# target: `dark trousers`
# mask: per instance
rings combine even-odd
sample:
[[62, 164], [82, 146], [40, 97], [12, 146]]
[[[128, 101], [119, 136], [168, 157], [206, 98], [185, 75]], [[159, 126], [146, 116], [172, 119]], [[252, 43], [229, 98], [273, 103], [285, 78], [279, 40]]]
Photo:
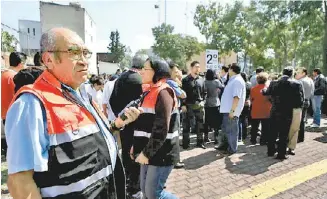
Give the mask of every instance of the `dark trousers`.
[[209, 127], [212, 128], [214, 128], [214, 139], [217, 140], [219, 131], [219, 129], [221, 126], [222, 119], [221, 116], [220, 111], [219, 113], [220, 107], [205, 107], [205, 118], [204, 129], [204, 133], [205, 139], [208, 138]]
[[[177, 117], [178, 119], [177, 118], [178, 124], [178, 134], [181, 135], [181, 128], [180, 127], [182, 115], [179, 110]], [[178, 141], [178, 145], [177, 143], [178, 151], [177, 163], [181, 162], [180, 159], [180, 149], [179, 138]]]
[[307, 115], [307, 111], [308, 107], [307, 109], [306, 107], [302, 109], [302, 116], [301, 120], [299, 133], [298, 136], [298, 142], [304, 142], [305, 134], [304, 136], [305, 132], [305, 123]]
[[187, 113], [186, 111], [185, 116], [183, 119], [183, 146], [184, 148], [188, 148], [190, 143], [190, 131], [191, 121], [195, 116], [195, 132], [197, 135], [197, 144], [203, 144], [203, 139], [204, 141], [203, 135], [204, 127], [203, 129], [204, 117], [204, 108], [194, 109], [193, 110], [193, 105], [187, 105]]
[[250, 108], [247, 106], [246, 105], [243, 109], [243, 110], [239, 118], [239, 134], [238, 139], [239, 141], [244, 140], [247, 138], [247, 134], [248, 120], [250, 113], [249, 115], [250, 111]]
[[252, 143], [256, 143], [257, 135], [258, 131], [257, 133], [260, 124], [260, 122], [262, 127], [261, 131], [260, 144], [266, 144], [268, 139], [268, 134], [270, 134], [269, 130], [270, 126], [270, 120], [268, 119], [254, 119], [254, 117], [251, 121], [251, 141]]
[[292, 116], [291, 111], [288, 113], [273, 113], [272, 112], [270, 122], [271, 120], [270, 127], [271, 131], [268, 134], [268, 155], [273, 155], [276, 151], [276, 141], [278, 137], [279, 139], [278, 146], [277, 148], [278, 156], [281, 157], [285, 156], [288, 142], [288, 136], [292, 120]]
[[125, 129], [121, 131], [120, 136], [121, 136], [122, 150], [122, 159], [125, 170], [127, 181], [127, 192], [133, 194], [137, 193], [140, 189], [140, 177], [139, 179], [140, 173], [140, 165], [130, 158], [130, 150], [133, 144], [133, 128], [129, 127], [125, 127]]
[[[7, 146], [8, 148], [7, 143], [5, 138], [2, 138], [1, 141], [1, 149], [2, 155], [3, 153], [6, 157], [7, 151]], [[5, 120], [6, 119], [2, 120], [3, 124], [4, 127], [5, 125]], [[2, 133], [4, 133], [3, 131]]]

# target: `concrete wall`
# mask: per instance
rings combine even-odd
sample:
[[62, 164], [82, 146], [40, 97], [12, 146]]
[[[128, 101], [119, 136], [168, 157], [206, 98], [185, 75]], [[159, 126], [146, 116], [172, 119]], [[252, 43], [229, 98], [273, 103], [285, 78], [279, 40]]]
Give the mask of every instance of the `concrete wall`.
[[56, 4], [54, 3], [40, 2], [40, 9], [41, 29], [42, 33], [47, 31], [52, 28], [57, 27], [64, 27], [76, 32], [84, 41], [85, 39], [85, 21], [84, 23], [85, 12], [84, 8], [78, 8], [73, 6]]
[[62, 5], [54, 3], [40, 2], [40, 13], [42, 32], [45, 32], [52, 28], [57, 27], [64, 27], [69, 29], [75, 32], [82, 38], [86, 45], [90, 50], [93, 53], [91, 58], [89, 60], [89, 72], [93, 74], [97, 74], [96, 51], [96, 25], [89, 14], [87, 13], [85, 9], [77, 6], [69, 5]]
[[89, 14], [85, 11], [84, 13], [84, 17], [85, 37], [85, 41], [84, 39], [86, 46], [91, 50], [89, 51], [93, 52], [92, 56], [89, 60], [89, 72], [93, 74], [97, 74], [97, 63], [96, 56], [97, 58], [96, 45], [96, 25]]
[[20, 29], [21, 33], [19, 33], [19, 38], [21, 50], [22, 51], [27, 53], [29, 48], [31, 53], [40, 50], [40, 40], [42, 32], [41, 31], [41, 23], [38, 21], [23, 20], [19, 20], [19, 31]]
[[206, 70], [206, 52], [204, 52], [206, 51], [202, 52], [198, 55], [194, 55], [191, 60], [186, 63], [187, 68], [189, 68], [191, 63], [191, 62], [195, 61], [199, 61], [200, 62], [201, 72], [205, 72]]
[[[103, 62], [99, 61], [98, 68], [99, 66], [99, 74], [104, 74], [102, 73], [111, 74], [115, 74], [117, 70], [118, 68], [119, 70], [119, 67], [117, 63], [113, 63]], [[93, 73], [96, 74], [98, 73]]]

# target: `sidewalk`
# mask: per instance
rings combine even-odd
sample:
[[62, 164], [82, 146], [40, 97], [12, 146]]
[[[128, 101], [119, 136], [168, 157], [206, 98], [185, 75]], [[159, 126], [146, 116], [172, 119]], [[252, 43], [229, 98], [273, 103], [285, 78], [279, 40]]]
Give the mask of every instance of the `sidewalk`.
[[[270, 198], [258, 195], [262, 192], [268, 192], [264, 189], [272, 189], [273, 198], [282, 192], [289, 190], [278, 189], [278, 181], [282, 181], [288, 184], [292, 183], [293, 188], [297, 191], [297, 184], [311, 179], [314, 175], [310, 173], [317, 170], [317, 164], [313, 164], [327, 159], [327, 134], [324, 134], [327, 124], [327, 119], [322, 120], [322, 128], [316, 129], [307, 129], [305, 142], [298, 144], [295, 152], [296, 156], [290, 156], [288, 160], [280, 161], [266, 155], [267, 151], [266, 146], [253, 145], [249, 145], [248, 139], [244, 146], [239, 146], [238, 153], [229, 157], [225, 157], [221, 155], [211, 146], [205, 150], [197, 148], [181, 152], [181, 157], [185, 164], [185, 169], [174, 169], [167, 182], [167, 190], [173, 192], [182, 199], [197, 199], [206, 198], [210, 199], [219, 198]], [[307, 166], [305, 172], [309, 172], [308, 176], [303, 176], [294, 171], [304, 167]], [[305, 193], [318, 197], [323, 196], [322, 190], [316, 192], [309, 190]], [[268, 181], [275, 182], [277, 187], [269, 187], [264, 183]], [[327, 167], [327, 161], [323, 161], [319, 166], [323, 168]], [[256, 185], [261, 185], [255, 190], [259, 193], [252, 193], [251, 190]], [[325, 170], [321, 170], [316, 175], [326, 172]], [[287, 183], [287, 179], [293, 180]], [[282, 175], [281, 179], [277, 178]], [[246, 196], [241, 194], [247, 193]], [[313, 132], [314, 130], [321, 132]], [[289, 198], [284, 196], [281, 198]], [[325, 188], [326, 193], [327, 195], [327, 189]]]

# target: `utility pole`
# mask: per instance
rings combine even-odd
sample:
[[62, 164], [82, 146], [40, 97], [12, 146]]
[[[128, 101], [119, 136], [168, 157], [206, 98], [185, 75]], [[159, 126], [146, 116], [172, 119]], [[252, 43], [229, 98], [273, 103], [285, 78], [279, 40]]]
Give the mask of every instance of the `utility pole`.
[[162, 25], [161, 24], [161, 18], [160, 5], [160, 0], [157, 2], [159, 3], [154, 5], [155, 9], [158, 9], [158, 26]]
[[165, 26], [167, 23], [167, 0], [165, 0]]
[[188, 2], [186, 1], [185, 18], [186, 16], [185, 29], [185, 35], [187, 35], [188, 25]]

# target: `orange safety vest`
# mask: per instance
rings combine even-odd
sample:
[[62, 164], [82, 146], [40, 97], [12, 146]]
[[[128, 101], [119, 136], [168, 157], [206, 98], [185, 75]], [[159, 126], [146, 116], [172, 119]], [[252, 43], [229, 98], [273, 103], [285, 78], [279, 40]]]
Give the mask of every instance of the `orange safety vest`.
[[177, 158], [175, 157], [179, 156], [179, 148], [178, 144], [179, 140], [179, 120], [178, 105], [176, 96], [172, 88], [167, 84], [165, 79], [164, 79], [151, 86], [149, 93], [145, 96], [144, 100], [141, 105], [141, 106], [144, 111], [140, 116], [136, 122], [135, 126], [134, 135], [134, 154], [140, 153], [144, 148], [148, 144], [149, 140], [153, 134], [152, 130], [156, 115], [156, 111], [155, 109], [158, 96], [161, 91], [165, 89], [169, 89], [173, 93], [174, 97], [174, 104], [171, 116], [168, 132], [163, 145], [156, 153], [154, 156], [149, 158], [149, 164], [156, 166], [168, 166], [176, 164]]
[[[49, 147], [48, 152], [49, 156], [48, 163], [48, 171], [44, 172], [34, 172], [34, 179], [41, 192], [42, 197], [47, 198], [86, 198], [91, 195], [95, 194], [107, 198], [125, 198], [125, 180], [123, 170], [119, 158], [117, 158], [115, 169], [113, 169], [107, 142], [98, 125], [102, 121], [98, 121], [91, 111], [86, 107], [84, 102], [77, 98], [66, 89], [62, 85], [50, 72], [46, 71], [35, 81], [34, 85], [28, 85], [21, 88], [14, 97], [14, 100], [24, 93], [30, 93], [34, 95], [39, 99], [45, 110], [46, 116], [47, 129], [46, 130], [49, 136]], [[113, 178], [113, 171], [120, 170], [119, 174]], [[102, 114], [93, 103], [93, 107], [100, 116]], [[116, 194], [116, 188], [120, 188], [124, 189]], [[122, 196], [118, 195], [122, 192]]]

